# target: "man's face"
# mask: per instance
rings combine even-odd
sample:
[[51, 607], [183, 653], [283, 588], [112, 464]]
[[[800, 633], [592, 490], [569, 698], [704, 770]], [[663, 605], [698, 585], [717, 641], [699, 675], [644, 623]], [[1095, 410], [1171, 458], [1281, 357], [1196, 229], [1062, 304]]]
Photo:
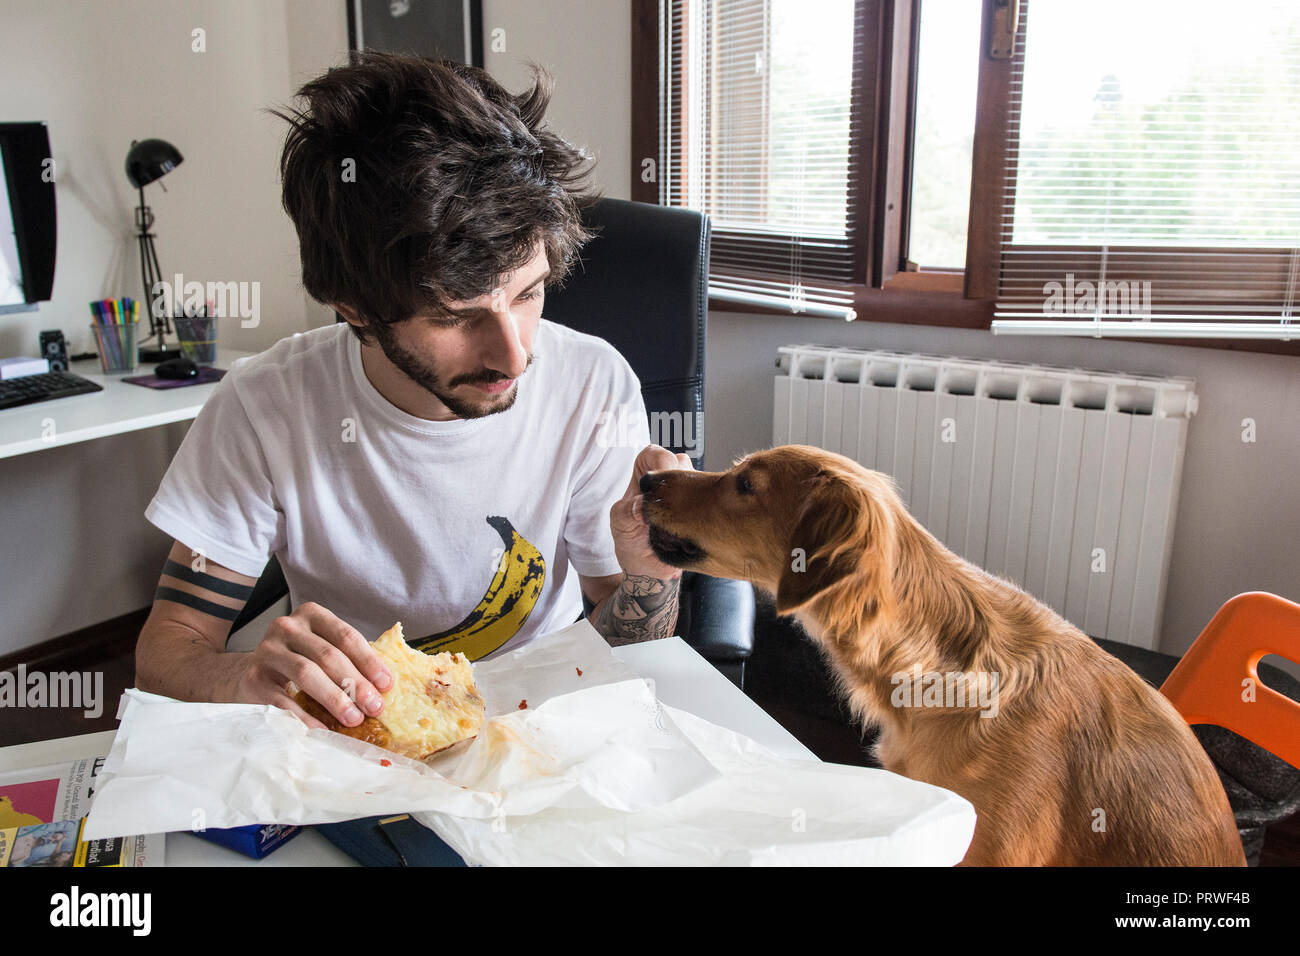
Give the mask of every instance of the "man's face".
[[477, 418], [510, 409], [518, 393], [517, 380], [533, 361], [532, 345], [544, 302], [544, 282], [550, 271], [544, 247], [539, 241], [532, 259], [507, 277], [501, 286], [473, 300], [451, 302], [448, 314], [415, 316], [406, 321], [374, 330], [380, 347], [391, 363], [439, 399], [456, 417]]

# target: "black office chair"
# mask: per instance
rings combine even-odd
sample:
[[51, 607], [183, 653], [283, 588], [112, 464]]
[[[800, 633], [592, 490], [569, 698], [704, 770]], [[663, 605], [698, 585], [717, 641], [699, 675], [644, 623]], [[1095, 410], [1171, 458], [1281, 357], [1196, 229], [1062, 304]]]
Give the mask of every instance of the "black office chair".
[[[692, 211], [603, 198], [584, 210], [584, 222], [600, 233], [582, 249], [581, 260], [562, 289], [547, 291], [546, 319], [606, 339], [626, 358], [640, 380], [647, 413], [682, 426], [680, 432], [654, 436], [671, 451], [689, 453], [698, 469], [703, 461], [704, 346], [706, 327], [710, 227], [706, 216]], [[753, 649], [755, 605], [752, 585], [688, 572], [683, 575], [677, 633], [739, 687], [743, 688], [744, 666]], [[272, 556], [232, 628], [232, 634], [284, 597], [288, 590], [278, 561]], [[686, 431], [687, 422], [694, 426], [694, 435]], [[583, 596], [586, 613], [593, 608]]]

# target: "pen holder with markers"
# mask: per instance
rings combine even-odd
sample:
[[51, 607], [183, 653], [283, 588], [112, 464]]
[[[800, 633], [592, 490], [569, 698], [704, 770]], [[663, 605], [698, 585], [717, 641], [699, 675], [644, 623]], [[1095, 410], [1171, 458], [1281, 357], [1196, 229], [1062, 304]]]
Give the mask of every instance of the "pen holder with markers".
[[171, 319], [175, 326], [182, 354], [197, 365], [213, 365], [216, 360], [216, 316], [203, 315], [187, 317], [175, 316]]
[[137, 333], [139, 322], [116, 323], [93, 323], [91, 328], [95, 335], [102, 369], [106, 374], [132, 372], [138, 369]]

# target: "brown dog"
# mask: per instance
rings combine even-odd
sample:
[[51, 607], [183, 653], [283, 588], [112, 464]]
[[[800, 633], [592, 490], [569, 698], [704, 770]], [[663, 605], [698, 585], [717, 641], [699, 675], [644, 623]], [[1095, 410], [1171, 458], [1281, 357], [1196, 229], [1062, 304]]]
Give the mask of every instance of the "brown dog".
[[886, 769], [957, 792], [977, 808], [977, 824], [965, 865], [1245, 865], [1242, 846], [1223, 787], [1201, 745], [1171, 704], [1124, 665], [1036, 599], [950, 552], [907, 513], [890, 479], [842, 456], [808, 446], [785, 446], [747, 456], [727, 472], [660, 471], [642, 478], [642, 506], [655, 552], [667, 563], [715, 576], [747, 580], [774, 596], [778, 614], [793, 614], [826, 655], [857, 717], [882, 729], [876, 752]]

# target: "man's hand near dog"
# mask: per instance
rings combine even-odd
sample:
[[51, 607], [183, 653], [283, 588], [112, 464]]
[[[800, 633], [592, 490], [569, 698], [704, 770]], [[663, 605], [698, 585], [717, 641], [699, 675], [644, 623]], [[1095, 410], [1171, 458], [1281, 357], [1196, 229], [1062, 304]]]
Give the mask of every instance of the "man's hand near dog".
[[622, 574], [601, 578], [580, 577], [584, 592], [597, 603], [588, 619], [611, 645], [633, 643], [670, 636], [676, 627], [681, 571], [660, 561], [650, 546], [647, 524], [641, 512], [640, 479], [649, 472], [671, 469], [693, 470], [689, 457], [682, 453], [675, 454], [657, 445], [648, 445], [637, 457], [625, 496], [613, 505], [610, 512], [611, 531]]

